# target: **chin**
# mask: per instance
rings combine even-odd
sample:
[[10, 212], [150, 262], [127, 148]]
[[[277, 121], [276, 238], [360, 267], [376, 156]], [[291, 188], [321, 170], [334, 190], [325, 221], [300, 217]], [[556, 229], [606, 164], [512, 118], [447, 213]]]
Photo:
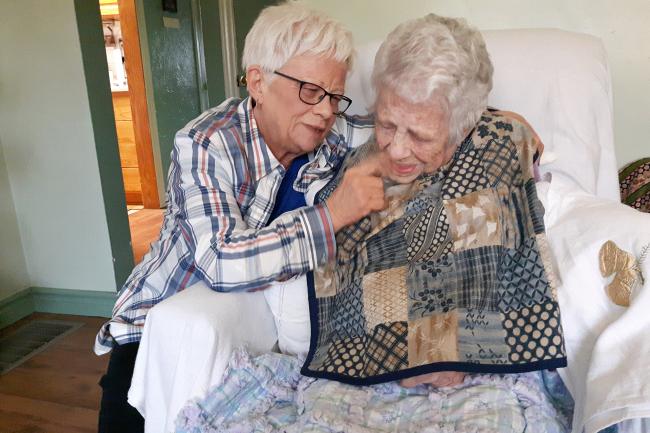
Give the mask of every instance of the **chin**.
[[320, 145], [322, 141], [317, 141], [312, 137], [302, 137], [297, 140], [295, 140], [293, 148], [301, 154], [305, 154], [313, 151]]

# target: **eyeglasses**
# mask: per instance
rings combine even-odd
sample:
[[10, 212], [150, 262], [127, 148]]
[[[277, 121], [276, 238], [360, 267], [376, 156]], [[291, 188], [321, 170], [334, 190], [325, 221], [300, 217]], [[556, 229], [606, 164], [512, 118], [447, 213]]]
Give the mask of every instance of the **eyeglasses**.
[[344, 95], [331, 93], [327, 91], [322, 87], [312, 83], [300, 80], [296, 78], [277, 71], [272, 73], [296, 82], [300, 84], [299, 93], [299, 97], [302, 102], [309, 105], [317, 105], [327, 96], [329, 96], [329, 100], [332, 107], [334, 115], [341, 115], [348, 109], [352, 102], [352, 100]]

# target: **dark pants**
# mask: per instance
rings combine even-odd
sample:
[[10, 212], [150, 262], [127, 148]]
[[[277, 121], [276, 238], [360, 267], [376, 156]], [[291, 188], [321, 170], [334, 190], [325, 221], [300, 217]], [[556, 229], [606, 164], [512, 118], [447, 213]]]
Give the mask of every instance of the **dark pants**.
[[137, 410], [127, 403], [127, 396], [130, 386], [139, 344], [138, 342], [121, 345], [116, 345], [112, 350], [106, 374], [101, 379], [99, 383], [103, 391], [100, 407], [98, 433], [144, 433], [144, 419]]

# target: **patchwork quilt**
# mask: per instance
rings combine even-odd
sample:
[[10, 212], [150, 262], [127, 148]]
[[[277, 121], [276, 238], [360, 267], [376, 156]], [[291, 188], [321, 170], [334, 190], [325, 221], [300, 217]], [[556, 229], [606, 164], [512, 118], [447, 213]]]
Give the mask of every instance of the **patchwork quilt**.
[[[409, 185], [389, 185], [385, 190], [390, 203], [387, 210], [367, 217], [337, 233], [337, 259], [308, 276], [312, 334], [309, 354], [301, 371], [304, 375], [331, 379], [358, 385], [374, 384], [432, 372], [448, 370], [491, 373], [513, 373], [567, 366], [556, 293], [557, 281], [545, 235], [542, 206], [537, 197], [533, 174], [533, 157], [536, 150], [529, 130], [520, 123], [486, 111], [475, 128], [459, 147], [449, 163], [436, 172], [423, 175]], [[337, 186], [346, 170], [368, 152], [369, 143], [349, 155], [336, 176], [317, 196], [317, 201], [325, 201]]]

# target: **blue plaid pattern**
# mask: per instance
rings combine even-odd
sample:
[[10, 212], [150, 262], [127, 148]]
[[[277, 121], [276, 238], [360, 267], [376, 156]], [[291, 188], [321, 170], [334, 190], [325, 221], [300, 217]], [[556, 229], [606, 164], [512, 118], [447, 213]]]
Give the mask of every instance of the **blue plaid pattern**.
[[[167, 208], [159, 237], [141, 263], [137, 265], [118, 295], [111, 320], [100, 329], [95, 341], [95, 353], [102, 354], [110, 351], [113, 345], [139, 341], [147, 313], [157, 303], [199, 281], [220, 292], [264, 290], [272, 281], [305, 273], [335, 257], [336, 244], [328, 210], [324, 204], [304, 207], [283, 214], [267, 226], [285, 170], [270, 151], [259, 132], [253, 115], [252, 101], [247, 98], [243, 100], [229, 99], [219, 106], [204, 112], [176, 134], [168, 178], [168, 197]], [[372, 119], [365, 117], [342, 117], [338, 118], [324, 142], [298, 175], [293, 188], [304, 193], [314, 180], [329, 179], [349, 148], [358, 146], [368, 139], [373, 129]]]

